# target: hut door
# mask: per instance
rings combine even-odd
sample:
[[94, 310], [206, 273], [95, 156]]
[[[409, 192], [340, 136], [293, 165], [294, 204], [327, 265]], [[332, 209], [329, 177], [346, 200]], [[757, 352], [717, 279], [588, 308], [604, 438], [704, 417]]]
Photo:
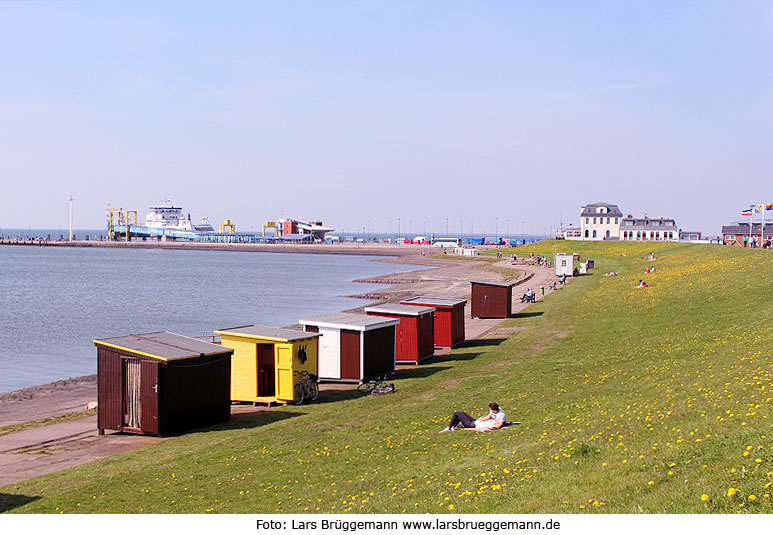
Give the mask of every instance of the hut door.
[[159, 389], [158, 380], [158, 365], [157, 361], [143, 360], [141, 362], [141, 428], [144, 433], [159, 434], [159, 398], [158, 393]]
[[[362, 379], [360, 367], [360, 353], [361, 333], [357, 331], [342, 329], [340, 337], [340, 361], [341, 365], [340, 376], [343, 379]], [[394, 341], [394, 331], [390, 330], [392, 335]], [[392, 361], [394, 364], [394, 353], [392, 355]]]
[[141, 429], [141, 373], [140, 360], [132, 358], [130, 359], [122, 359], [123, 365], [124, 388], [123, 403], [123, 427], [134, 429]]
[[318, 366], [320, 377], [329, 378], [341, 378], [340, 337], [340, 331], [336, 329], [319, 328], [319, 332], [321, 335], [319, 343]]
[[275, 397], [275, 374], [274, 351], [274, 344], [258, 343], [256, 347], [257, 355], [258, 383], [258, 390], [257, 395], [260, 397]]

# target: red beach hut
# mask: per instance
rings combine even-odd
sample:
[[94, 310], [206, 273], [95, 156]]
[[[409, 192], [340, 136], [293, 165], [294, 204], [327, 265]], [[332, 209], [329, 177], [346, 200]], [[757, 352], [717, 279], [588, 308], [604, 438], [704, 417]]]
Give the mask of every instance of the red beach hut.
[[453, 347], [465, 341], [464, 312], [466, 300], [460, 299], [420, 296], [404, 299], [400, 304], [435, 308], [434, 319], [434, 347], [445, 348]]
[[511, 312], [512, 292], [512, 288], [516, 283], [511, 283], [492, 281], [471, 281], [471, 316], [474, 318], [505, 318], [509, 317]]
[[366, 307], [364, 310], [367, 315], [388, 317], [400, 319], [400, 323], [397, 327], [396, 338], [396, 362], [404, 364], [416, 364], [434, 355], [434, 317], [435, 307], [422, 307], [398, 304], [383, 304], [378, 306]]

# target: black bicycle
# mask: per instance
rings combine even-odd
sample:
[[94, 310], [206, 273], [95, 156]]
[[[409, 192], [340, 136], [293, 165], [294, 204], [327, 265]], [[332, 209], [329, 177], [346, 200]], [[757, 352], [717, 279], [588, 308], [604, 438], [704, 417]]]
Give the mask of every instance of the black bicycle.
[[384, 394], [393, 392], [395, 389], [394, 383], [387, 383], [385, 374], [381, 376], [361, 384], [356, 388], [363, 393], [370, 393], [376, 395]]
[[305, 371], [294, 372], [300, 376], [294, 387], [294, 403], [297, 405], [303, 404], [304, 399], [309, 399], [313, 401], [317, 399], [319, 394], [318, 378], [315, 374], [311, 374]]

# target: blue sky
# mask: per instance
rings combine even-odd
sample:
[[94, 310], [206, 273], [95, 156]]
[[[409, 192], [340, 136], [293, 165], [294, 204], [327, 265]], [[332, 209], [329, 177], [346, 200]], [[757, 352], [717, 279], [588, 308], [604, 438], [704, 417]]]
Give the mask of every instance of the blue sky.
[[512, 233], [535, 233], [578, 219], [581, 204], [602, 201], [618, 203], [625, 214], [674, 217], [680, 227], [715, 234], [750, 203], [773, 202], [769, 175], [773, 158], [773, 6], [765, 2], [367, 2], [0, 2], [0, 227], [66, 227], [68, 215], [67, 195], [75, 196], [75, 227], [102, 228], [106, 205], [139, 210], [142, 219], [147, 207], [169, 197], [196, 218], [206, 214], [214, 224], [230, 217], [242, 231], [283, 216], [305, 220], [320, 219], [337, 229], [387, 231], [400, 217], [403, 230], [444, 232], [446, 217], [453, 230], [493, 233], [497, 218], [501, 234], [509, 218]]

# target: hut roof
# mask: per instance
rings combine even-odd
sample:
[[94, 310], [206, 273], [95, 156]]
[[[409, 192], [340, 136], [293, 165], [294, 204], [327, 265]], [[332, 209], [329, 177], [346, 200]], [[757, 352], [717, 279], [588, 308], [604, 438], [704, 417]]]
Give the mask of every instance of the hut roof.
[[422, 305], [448, 307], [462, 303], [466, 303], [466, 299], [460, 299], [436, 297], [418, 296], [415, 297], [404, 299], [401, 303], [415, 302]]
[[511, 282], [489, 281], [471, 281], [472, 284], [477, 284], [493, 286], [508, 287], [514, 286], [517, 283]]
[[165, 361], [172, 360], [190, 358], [226, 353], [234, 353], [231, 349], [185, 336], [165, 331], [150, 333], [135, 335], [137, 334], [105, 339], [94, 339], [95, 344], [124, 350]]
[[269, 327], [253, 325], [238, 327], [216, 330], [213, 332], [216, 334], [225, 335], [233, 334], [253, 338], [268, 339], [285, 342], [310, 339], [320, 336], [316, 333], [310, 333], [298, 330]]
[[349, 313], [337, 313], [333, 314], [325, 315], [300, 320], [299, 323], [303, 325], [311, 325], [336, 329], [347, 329], [361, 331], [366, 331], [379, 328], [397, 325], [401, 322], [399, 319], [390, 318]]
[[388, 303], [364, 308], [365, 312], [381, 313], [401, 315], [416, 316], [434, 312], [436, 308], [430, 307], [429, 307]]

